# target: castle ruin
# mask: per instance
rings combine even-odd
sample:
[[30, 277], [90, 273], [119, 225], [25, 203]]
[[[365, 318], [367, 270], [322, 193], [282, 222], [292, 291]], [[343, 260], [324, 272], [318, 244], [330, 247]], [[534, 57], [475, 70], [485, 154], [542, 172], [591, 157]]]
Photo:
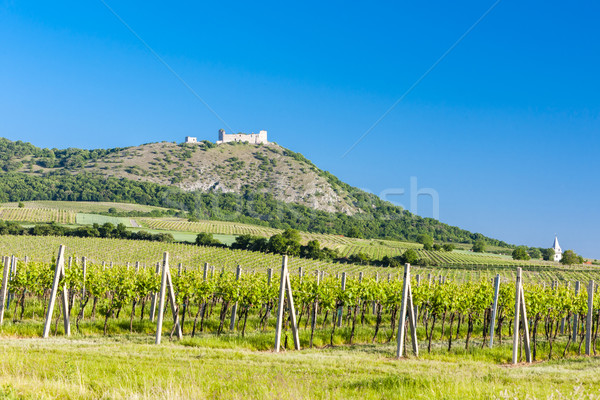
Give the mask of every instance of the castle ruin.
[[268, 144], [267, 135], [267, 131], [262, 130], [257, 134], [253, 133], [247, 134], [243, 133], [233, 134], [227, 134], [222, 128], [219, 131], [217, 144], [232, 142], [246, 142], [252, 144]]
[[[222, 129], [220, 129], [218, 135], [218, 139], [215, 144], [219, 144], [231, 142], [245, 142], [256, 145], [261, 144], [269, 144], [267, 137], [267, 131], [261, 130], [258, 134], [252, 133], [248, 134], [242, 133], [232, 134], [228, 134]], [[191, 144], [192, 143], [199, 143], [197, 137], [185, 136], [185, 143]]]

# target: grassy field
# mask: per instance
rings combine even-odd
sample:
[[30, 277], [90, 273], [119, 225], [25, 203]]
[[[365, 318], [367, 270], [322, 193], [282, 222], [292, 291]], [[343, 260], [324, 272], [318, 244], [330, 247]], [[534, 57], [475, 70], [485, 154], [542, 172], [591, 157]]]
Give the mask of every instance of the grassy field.
[[[169, 341], [170, 318], [166, 318], [162, 345], [154, 345], [155, 324], [146, 320], [134, 322], [134, 333], [129, 333], [128, 309], [124, 310], [120, 319], [111, 319], [107, 336], [102, 335], [102, 318], [90, 319], [89, 314], [78, 330], [73, 325], [70, 339], [63, 336], [62, 323], [57, 325], [58, 336], [42, 340], [41, 304], [37, 304], [34, 311], [38, 318], [34, 321], [29, 313], [22, 322], [13, 322], [9, 312], [0, 330], [0, 398], [15, 399], [65, 398], [72, 399], [98, 398], [175, 399], [383, 399], [395, 398], [426, 399], [526, 399], [542, 398], [563, 399], [590, 399], [600, 397], [600, 358], [577, 356], [575, 345], [565, 360], [560, 355], [565, 344], [564, 335], [555, 343], [554, 360], [547, 360], [547, 345], [540, 343], [537, 363], [511, 365], [510, 338], [505, 335], [504, 344], [490, 349], [482, 346], [481, 336], [473, 336], [470, 349], [465, 351], [465, 323], [451, 351], [447, 351], [446, 341], [434, 340], [431, 353], [427, 353], [423, 326], [419, 327], [420, 356], [395, 360], [395, 341], [386, 344], [389, 327], [382, 330], [375, 344], [371, 343], [373, 315], [365, 327], [358, 326], [354, 345], [346, 345], [350, 329], [347, 325], [335, 331], [334, 346], [328, 346], [330, 327], [317, 329], [314, 349], [307, 349], [309, 331], [301, 328], [300, 339], [303, 350], [288, 350], [278, 354], [272, 351], [274, 317], [265, 332], [255, 328], [256, 318], [244, 338], [238, 332], [216, 335], [218, 309], [203, 332], [190, 338], [191, 321], [187, 321], [182, 341]], [[438, 326], [435, 337], [441, 333]]]
[[76, 223], [80, 225], [91, 225], [95, 223], [101, 225], [105, 223], [110, 223], [114, 225], [118, 225], [120, 223], [124, 224], [127, 227], [133, 227], [132, 221], [131, 223], [132, 218], [122, 217], [117, 217], [94, 214], [77, 213], [76, 218]]
[[482, 352], [475, 349], [472, 353], [447, 355], [435, 354], [401, 360], [392, 359], [393, 346], [339, 346], [332, 348], [275, 353], [249, 350], [235, 344], [206, 341], [152, 345], [150, 337], [131, 336], [118, 338], [28, 339], [4, 338], [0, 339], [0, 398], [12, 399], [23, 398], [39, 399], [50, 398], [217, 399], [387, 399], [391, 398], [430, 399], [528, 399], [541, 398], [564, 399], [591, 399], [600, 396], [600, 358], [575, 358], [514, 367], [496, 363]]

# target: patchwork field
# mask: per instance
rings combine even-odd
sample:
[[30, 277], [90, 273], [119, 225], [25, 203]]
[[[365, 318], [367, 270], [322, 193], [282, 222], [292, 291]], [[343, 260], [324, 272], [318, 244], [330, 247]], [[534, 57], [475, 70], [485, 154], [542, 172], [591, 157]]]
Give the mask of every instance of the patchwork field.
[[[0, 219], [27, 223], [44, 222], [85, 225], [111, 223], [115, 225], [122, 223], [130, 230], [137, 231], [142, 229], [154, 233], [171, 233], [177, 241], [194, 242], [197, 234], [201, 232], [210, 233], [223, 243], [229, 245], [234, 241], [236, 236], [246, 234], [267, 238], [283, 231], [274, 228], [223, 221], [203, 221], [193, 222], [180, 218], [120, 217], [96, 214], [96, 212], [106, 212], [110, 207], [122, 211], [133, 211], [148, 212], [160, 208], [117, 203], [59, 202], [26, 202], [24, 208], [19, 208], [14, 204], [4, 204], [0, 209]], [[487, 253], [474, 253], [464, 249], [465, 245], [458, 245], [459, 249], [450, 252], [438, 251], [426, 251], [421, 244], [415, 243], [376, 239], [359, 239], [335, 235], [300, 232], [303, 244], [311, 240], [318, 240], [321, 246], [337, 250], [342, 257], [349, 257], [361, 253], [374, 260], [381, 260], [384, 256], [393, 257], [400, 256], [408, 249], [415, 249], [419, 257], [430, 266], [423, 269], [430, 271], [460, 278], [464, 275], [473, 278], [487, 276], [505, 268], [520, 266], [529, 272], [534, 272], [545, 279], [548, 268], [555, 269], [559, 274], [563, 271], [574, 271], [586, 273], [590, 267], [582, 266], [564, 269], [554, 263], [539, 260], [523, 261], [515, 261], [509, 256]], [[223, 259], [245, 261], [255, 269], [260, 263], [255, 255], [217, 256], [213, 255], [207, 262], [224, 263]], [[341, 268], [338, 264], [325, 261], [297, 260], [296, 263], [311, 269]], [[148, 258], [145, 251], [141, 251], [135, 255], [145, 262]], [[199, 259], [182, 254], [182, 260], [189, 262]], [[359, 270], [359, 266], [345, 266], [351, 270]], [[457, 274], [455, 268], [463, 270]], [[567, 279], [560, 274], [559, 279]], [[81, 248], [76, 244], [77, 252]]]

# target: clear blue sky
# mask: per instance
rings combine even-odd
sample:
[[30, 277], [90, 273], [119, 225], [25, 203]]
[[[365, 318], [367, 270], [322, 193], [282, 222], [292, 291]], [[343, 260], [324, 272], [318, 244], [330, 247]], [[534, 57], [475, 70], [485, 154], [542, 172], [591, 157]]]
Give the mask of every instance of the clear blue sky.
[[[378, 194], [387, 189], [405, 189], [405, 195], [387, 198], [410, 208], [410, 177], [417, 177], [419, 188], [433, 188], [439, 195], [439, 220], [513, 243], [549, 247], [556, 232], [563, 247], [600, 259], [599, 170], [600, 134], [600, 6], [598, 2], [500, 2], [346, 158], [343, 154], [494, 2], [356, 2], [209, 2], [106, 2], [235, 131], [268, 130], [270, 139], [305, 156], [350, 184]], [[186, 134], [215, 141], [218, 128], [227, 128], [99, 1], [30, 2], [0, 1], [0, 136], [45, 147], [105, 148], [159, 141], [182, 141]], [[418, 214], [432, 217], [432, 201], [421, 195]]]

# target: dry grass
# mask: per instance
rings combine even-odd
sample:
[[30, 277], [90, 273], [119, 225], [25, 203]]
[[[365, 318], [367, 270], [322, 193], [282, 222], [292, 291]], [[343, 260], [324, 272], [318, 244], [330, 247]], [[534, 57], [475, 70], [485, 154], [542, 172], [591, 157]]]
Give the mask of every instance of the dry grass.
[[600, 383], [596, 378], [600, 372], [600, 358], [581, 358], [510, 368], [487, 361], [458, 355], [451, 357], [426, 356], [422, 359], [397, 360], [390, 358], [390, 346], [345, 347], [282, 353], [260, 352], [236, 348], [188, 347], [172, 343], [154, 347], [149, 336], [117, 339], [107, 338], [66, 340], [62, 339], [1, 339], [0, 344], [0, 398], [52, 398], [213, 399], [341, 399], [354, 398], [369, 399], [402, 398], [426, 399], [535, 398], [596, 398], [600, 393]]

